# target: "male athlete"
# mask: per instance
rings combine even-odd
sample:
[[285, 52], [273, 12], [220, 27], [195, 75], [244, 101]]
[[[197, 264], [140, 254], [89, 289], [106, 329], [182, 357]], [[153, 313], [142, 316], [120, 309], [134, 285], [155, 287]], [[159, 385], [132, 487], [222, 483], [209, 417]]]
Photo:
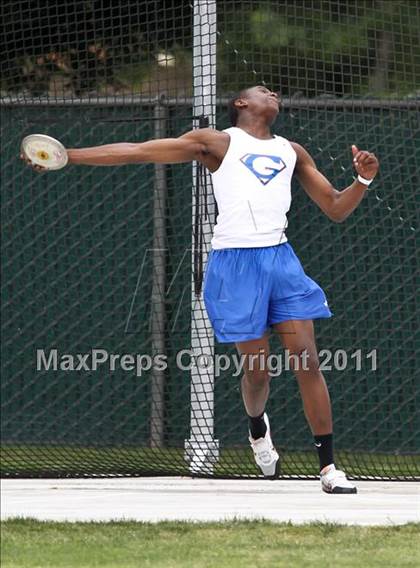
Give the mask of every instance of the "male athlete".
[[312, 319], [331, 317], [324, 291], [304, 272], [285, 235], [291, 199], [291, 180], [294, 173], [309, 196], [332, 221], [343, 222], [360, 203], [379, 166], [376, 155], [352, 146], [353, 162], [358, 178], [343, 191], [337, 191], [318, 170], [312, 158], [301, 145], [272, 134], [270, 128], [279, 113], [278, 95], [262, 85], [243, 90], [229, 103], [229, 111], [232, 127], [222, 131], [208, 128], [191, 131], [178, 138], [153, 140], [142, 143], [120, 143], [87, 148], [68, 150], [69, 163], [78, 165], [109, 166], [146, 162], [161, 163], [179, 163], [198, 160], [211, 172], [218, 213], [204, 284], [204, 300], [217, 340], [222, 343], [235, 343], [239, 353], [244, 355], [244, 373], [241, 384], [243, 401], [249, 420], [249, 439], [257, 464], [266, 477], [276, 476], [279, 457], [271, 441], [269, 421], [265, 409], [269, 393], [270, 375], [266, 361], [269, 354], [268, 328], [272, 327], [290, 354], [303, 402], [305, 415], [313, 434], [319, 457], [321, 486], [326, 493], [357, 493], [356, 489], [334, 465], [332, 415], [328, 390], [319, 366]]

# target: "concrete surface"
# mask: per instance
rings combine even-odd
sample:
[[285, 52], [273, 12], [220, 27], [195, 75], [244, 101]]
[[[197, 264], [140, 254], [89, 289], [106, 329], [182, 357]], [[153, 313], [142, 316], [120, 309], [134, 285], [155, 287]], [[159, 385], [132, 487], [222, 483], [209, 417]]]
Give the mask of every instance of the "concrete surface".
[[420, 522], [420, 483], [408, 482], [357, 482], [359, 492], [355, 495], [328, 495], [322, 492], [318, 481], [262, 480], [215, 480], [169, 477], [165, 478], [132, 478], [37, 480], [2, 480], [1, 519], [19, 516], [31, 517], [43, 520], [96, 521], [107, 521], [113, 519], [125, 519], [156, 522], [163, 520], [215, 521], [237, 518], [264, 518], [279, 522], [303, 523], [312, 521], [331, 522], [360, 525], [387, 525]]

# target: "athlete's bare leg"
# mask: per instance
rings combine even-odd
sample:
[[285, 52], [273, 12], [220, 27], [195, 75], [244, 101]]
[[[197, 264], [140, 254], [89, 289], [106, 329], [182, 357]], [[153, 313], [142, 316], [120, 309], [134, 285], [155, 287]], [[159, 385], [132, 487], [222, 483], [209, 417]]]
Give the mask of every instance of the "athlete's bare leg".
[[297, 367], [293, 363], [293, 358], [291, 358], [291, 366], [297, 379], [303, 403], [305, 415], [313, 434], [317, 436], [332, 433], [332, 416], [330, 399], [327, 386], [322, 373], [319, 369], [319, 363], [314, 333], [313, 321], [309, 320], [294, 320], [276, 324], [272, 326], [279, 335], [284, 347], [291, 354], [302, 354], [305, 350], [307, 354], [305, 368], [304, 368], [305, 358], [301, 359]]
[[268, 373], [267, 364], [267, 358], [269, 354], [269, 346], [268, 333], [260, 339], [236, 343], [236, 347], [240, 355], [244, 355], [244, 373], [241, 384], [242, 396], [247, 414], [252, 417], [259, 416], [264, 412], [265, 407], [269, 394], [270, 377]]
[[270, 433], [268, 417], [265, 413], [265, 406], [269, 395], [270, 377], [267, 367], [267, 358], [269, 354], [269, 342], [267, 333], [261, 339], [238, 343], [236, 347], [243, 358], [243, 365], [244, 373], [241, 384], [242, 396], [248, 417], [249, 439], [254, 455], [255, 461], [265, 477], [275, 478], [278, 472], [279, 456], [273, 445]]

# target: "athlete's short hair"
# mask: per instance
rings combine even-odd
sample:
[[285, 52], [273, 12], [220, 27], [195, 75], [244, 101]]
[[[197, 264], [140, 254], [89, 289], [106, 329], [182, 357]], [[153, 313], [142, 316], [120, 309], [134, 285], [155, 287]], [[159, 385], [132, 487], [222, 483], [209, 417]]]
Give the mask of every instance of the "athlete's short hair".
[[249, 89], [243, 89], [235, 94], [229, 101], [228, 104], [228, 114], [231, 125], [232, 126], [236, 126], [237, 124], [238, 119], [239, 115], [239, 110], [235, 105], [236, 100], [245, 96], [248, 90]]

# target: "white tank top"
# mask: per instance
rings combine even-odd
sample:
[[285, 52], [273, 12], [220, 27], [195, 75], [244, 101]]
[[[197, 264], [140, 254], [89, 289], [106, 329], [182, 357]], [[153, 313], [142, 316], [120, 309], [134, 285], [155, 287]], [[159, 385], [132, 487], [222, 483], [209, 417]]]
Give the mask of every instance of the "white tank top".
[[287, 213], [291, 203], [291, 181], [296, 162], [296, 153], [289, 141], [279, 136], [266, 140], [257, 139], [236, 126], [223, 130], [230, 135], [230, 144], [220, 167], [212, 174], [213, 188], [219, 211], [211, 243], [213, 249], [234, 248], [245, 248], [271, 246], [286, 242]]

